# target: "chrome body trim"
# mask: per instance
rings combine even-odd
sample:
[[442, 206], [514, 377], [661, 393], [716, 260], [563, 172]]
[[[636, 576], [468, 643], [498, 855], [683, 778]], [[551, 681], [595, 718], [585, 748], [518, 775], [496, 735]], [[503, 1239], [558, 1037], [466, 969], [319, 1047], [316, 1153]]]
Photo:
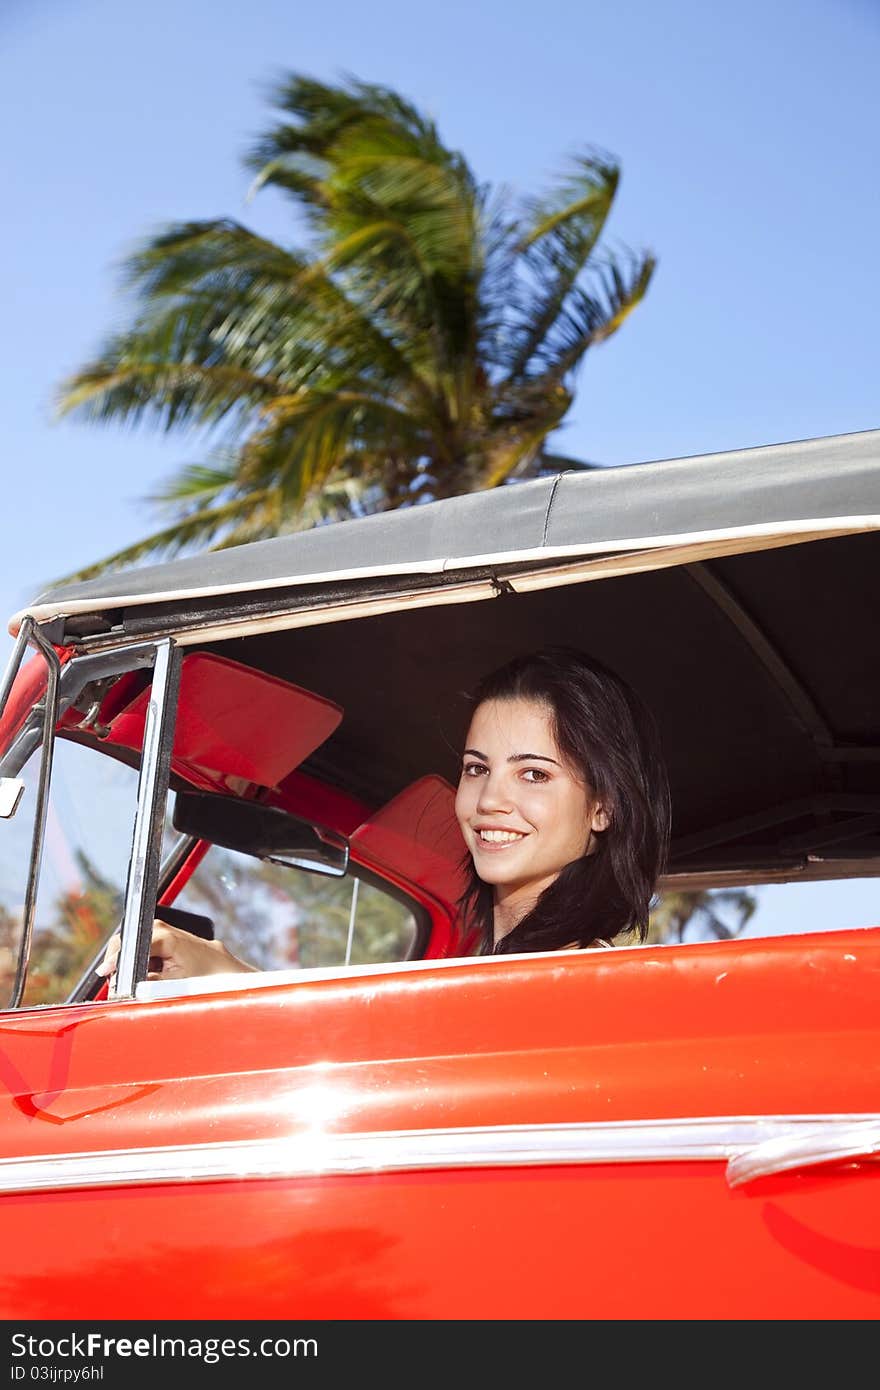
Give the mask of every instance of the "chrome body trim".
[[[880, 1114], [797, 1115], [676, 1118], [660, 1120], [468, 1127], [447, 1129], [336, 1133], [317, 1128], [285, 1137], [0, 1159], [0, 1194], [218, 1181], [389, 1173], [458, 1168], [705, 1162], [727, 1163], [727, 1182], [734, 1187], [770, 1172], [874, 1152], [880, 1145]], [[793, 1157], [791, 1163], [778, 1164], [780, 1151]], [[749, 1167], [749, 1158], [761, 1155], [761, 1161]]]
[[871, 1158], [880, 1153], [880, 1125], [873, 1115], [853, 1117], [851, 1123], [843, 1122], [832, 1127], [825, 1124], [817, 1125], [812, 1132], [768, 1138], [753, 1148], [731, 1159], [728, 1164], [727, 1179], [732, 1188], [766, 1176], [848, 1159]]

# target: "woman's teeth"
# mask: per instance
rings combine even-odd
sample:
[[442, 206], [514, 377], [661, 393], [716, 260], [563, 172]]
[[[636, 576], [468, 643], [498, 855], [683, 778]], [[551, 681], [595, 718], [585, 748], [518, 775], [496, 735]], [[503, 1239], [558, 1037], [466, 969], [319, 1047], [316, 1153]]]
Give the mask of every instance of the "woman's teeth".
[[507, 844], [515, 842], [524, 838], [524, 833], [502, 830], [480, 830], [478, 834], [479, 839], [488, 843], [503, 844]]

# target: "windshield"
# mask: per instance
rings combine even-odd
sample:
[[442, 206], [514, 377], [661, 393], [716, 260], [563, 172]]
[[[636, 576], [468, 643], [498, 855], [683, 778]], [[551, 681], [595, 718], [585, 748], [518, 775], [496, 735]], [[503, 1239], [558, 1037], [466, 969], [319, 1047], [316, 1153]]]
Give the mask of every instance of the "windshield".
[[[85, 683], [94, 670], [84, 663], [79, 678], [71, 667], [64, 671], [59, 709], [60, 733], [53, 739], [43, 842], [35, 902], [28, 972], [21, 1004], [27, 1006], [62, 1003], [120, 923], [133, 840], [139, 776], [139, 749], [128, 749], [122, 757], [108, 755], [109, 746], [94, 743], [102, 734], [90, 714], [97, 687]], [[0, 1008], [14, 1004], [19, 957], [24, 933], [33, 844], [39, 817], [39, 779], [44, 750], [45, 695], [38, 665], [45, 660], [41, 653], [21, 672], [33, 699], [28, 713], [17, 712], [6, 731], [8, 745], [0, 762], [0, 773], [15, 793], [15, 813], [0, 821]], [[128, 671], [102, 676], [100, 689], [104, 690]]]
[[[120, 920], [132, 840], [138, 781], [137, 770], [82, 746], [58, 738], [54, 753], [43, 857], [37, 899], [27, 985], [22, 1003], [28, 1005], [62, 1002]], [[10, 997], [22, 927], [27, 868], [34, 825], [33, 811], [39, 756], [38, 748], [20, 772], [26, 787], [15, 819], [0, 826], [0, 921], [3, 933], [1, 996], [5, 1005]]]

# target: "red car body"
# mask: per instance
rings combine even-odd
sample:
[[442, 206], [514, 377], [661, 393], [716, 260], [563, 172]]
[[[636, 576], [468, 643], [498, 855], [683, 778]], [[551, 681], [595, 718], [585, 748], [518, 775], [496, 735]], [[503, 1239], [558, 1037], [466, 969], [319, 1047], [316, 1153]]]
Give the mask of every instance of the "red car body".
[[[11, 624], [22, 635], [10, 668], [0, 741], [14, 778], [15, 750], [43, 716], [50, 651], [61, 657], [59, 705], [49, 713], [59, 742], [80, 742], [86, 755], [141, 767], [122, 935], [139, 942], [113, 999], [90, 966], [64, 1000], [36, 1005], [25, 992], [0, 1015], [0, 1194], [4, 1232], [0, 1308], [6, 1318], [590, 1319], [877, 1318], [880, 1297], [880, 926], [783, 936], [624, 946], [611, 950], [477, 958], [457, 916], [461, 847], [450, 813], [449, 771], [401, 750], [431, 738], [427, 715], [407, 743], [400, 710], [425, 711], [435, 682], [441, 707], [449, 690], [416, 670], [498, 630], [492, 602], [455, 605], [469, 584], [499, 587], [536, 574], [541, 626], [571, 617], [559, 604], [587, 588], [628, 595], [627, 582], [707, 563], [708, 550], [765, 564], [831, 555], [846, 591], [856, 594], [876, 555], [877, 512], [808, 513], [809, 525], [783, 516], [756, 541], [753, 521], [675, 536], [674, 547], [623, 547], [620, 538], [582, 546], [588, 563], [607, 566], [599, 585], [584, 584], [571, 537], [535, 564], [535, 546], [510, 547], [496, 572], [461, 556], [440, 581], [432, 555], [414, 592], [407, 517], [381, 519], [389, 563], [337, 566], [336, 588], [303, 597], [263, 574], [275, 604], [255, 611], [255, 571], [236, 583], [179, 563], [156, 570], [132, 596], [124, 577], [41, 601]], [[163, 778], [179, 791], [269, 804], [344, 842], [353, 871], [407, 899], [419, 925], [411, 958], [169, 982], [144, 980], [153, 905], [175, 902], [207, 848], [196, 834], [160, 869]], [[717, 793], [714, 842], [705, 807], [696, 805], [671, 866], [674, 886], [744, 883], [751, 852], [755, 883], [796, 874], [791, 856], [813, 844], [805, 870], [834, 878], [880, 871], [870, 800], [878, 798], [875, 758], [848, 759], [864, 782], [805, 795], [796, 777], [781, 797], [744, 812], [735, 780]], [[684, 719], [673, 750], [686, 818], [694, 761], [705, 757], [692, 719]], [[776, 734], [754, 728], [755, 705], [738, 695], [743, 740], [753, 738], [757, 779]], [[401, 760], [370, 795], [371, 729], [385, 763]], [[158, 651], [178, 666], [179, 691], [162, 696]], [[76, 664], [101, 660], [120, 668], [78, 686]], [[460, 525], [459, 499], [420, 510]], [[852, 728], [839, 746], [873, 747], [874, 729]], [[362, 661], [361, 634], [375, 646], [375, 667]], [[278, 674], [289, 639], [296, 670]], [[766, 458], [755, 459], [762, 507]], [[718, 488], [709, 460], [700, 487]], [[739, 715], [724, 711], [736, 747]], [[36, 641], [38, 664], [17, 664]], [[340, 584], [351, 611], [339, 622]], [[874, 458], [877, 437], [856, 441]], [[565, 571], [545, 584], [551, 559]]]

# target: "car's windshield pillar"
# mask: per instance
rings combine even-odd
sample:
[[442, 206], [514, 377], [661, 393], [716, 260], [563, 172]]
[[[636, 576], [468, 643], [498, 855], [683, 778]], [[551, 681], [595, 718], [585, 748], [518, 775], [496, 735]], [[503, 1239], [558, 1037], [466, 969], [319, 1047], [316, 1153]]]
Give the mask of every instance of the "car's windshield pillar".
[[145, 725], [130, 868], [127, 882], [121, 934], [121, 942], [113, 993], [114, 998], [132, 998], [136, 984], [146, 973], [159, 872], [163, 826], [168, 789], [181, 666], [180, 650], [170, 638], [157, 644], [153, 679]]

